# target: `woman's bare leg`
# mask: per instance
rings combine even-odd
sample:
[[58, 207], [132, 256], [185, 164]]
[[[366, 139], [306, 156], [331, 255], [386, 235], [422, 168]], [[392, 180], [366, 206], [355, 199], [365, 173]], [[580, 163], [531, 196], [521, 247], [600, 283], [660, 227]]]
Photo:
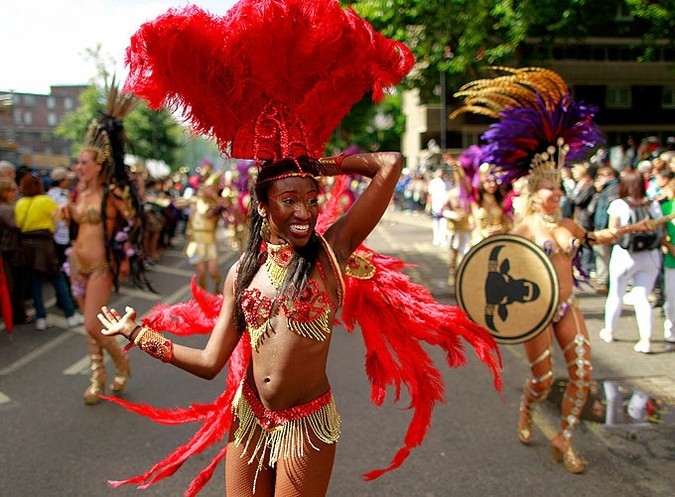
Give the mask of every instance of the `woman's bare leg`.
[[218, 263], [217, 259], [213, 259], [208, 261], [207, 265], [209, 276], [213, 279], [214, 283], [214, 294], [218, 294], [222, 293], [221, 282], [222, 278], [218, 268]]
[[118, 373], [123, 367], [128, 375], [128, 360], [122, 365], [122, 355], [126, 360], [126, 354], [122, 353], [119, 346], [114, 338], [104, 336], [101, 332], [101, 324], [97, 317], [101, 307], [107, 304], [113, 287], [112, 273], [106, 268], [94, 272], [86, 277], [78, 276], [79, 280], [84, 282], [85, 287], [84, 296], [76, 299], [84, 317], [84, 325], [88, 335], [88, 351], [90, 358], [92, 374], [89, 387], [85, 390], [84, 397], [85, 403], [91, 405], [99, 403], [99, 395], [104, 393], [105, 371], [103, 356], [103, 347], [107, 350], [115, 360], [116, 368], [116, 381], [118, 381]]
[[201, 262], [195, 265], [196, 278], [196, 282], [199, 287], [206, 290], [206, 262]]

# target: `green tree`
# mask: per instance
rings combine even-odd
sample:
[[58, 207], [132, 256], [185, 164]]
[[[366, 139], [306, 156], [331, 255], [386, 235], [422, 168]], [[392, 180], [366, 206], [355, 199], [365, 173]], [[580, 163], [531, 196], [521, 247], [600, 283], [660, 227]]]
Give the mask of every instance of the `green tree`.
[[[125, 131], [129, 140], [133, 147], [132, 153], [142, 159], [152, 159], [161, 160], [172, 166], [176, 166], [177, 156], [180, 149], [182, 129], [175, 121], [171, 114], [166, 111], [154, 111], [149, 109], [144, 101], [125, 118]], [[110, 71], [106, 68], [111, 64], [102, 56], [100, 45], [92, 49], [87, 49], [87, 58], [91, 59], [95, 64], [97, 76], [92, 80], [91, 84], [80, 96], [79, 105], [74, 112], [67, 113], [55, 131], [57, 136], [70, 140], [73, 144], [71, 154], [74, 158], [80, 149], [90, 123], [105, 111], [106, 96], [104, 94], [105, 82], [111, 80]]]
[[144, 159], [157, 159], [165, 162], [174, 170], [177, 163], [177, 153], [181, 146], [182, 129], [176, 122], [171, 114], [164, 110], [156, 111], [149, 109], [143, 100], [139, 105], [125, 120], [124, 124], [126, 133], [131, 143], [134, 155]]
[[404, 133], [405, 119], [401, 112], [401, 95], [397, 92], [385, 97], [384, 101], [378, 104], [373, 103], [371, 95], [367, 94], [358, 102], [354, 105], [335, 131], [327, 147], [327, 154], [331, 155], [352, 146], [356, 146], [365, 151], [392, 150], [400, 150], [400, 136]]
[[[521, 0], [356, 0], [350, 3], [359, 14], [371, 22], [375, 28], [388, 36], [404, 42], [413, 50], [418, 64], [406, 81], [407, 86], [418, 88], [423, 101], [438, 100], [440, 72], [446, 73], [447, 91], [451, 93], [464, 83], [485, 74], [489, 65], [521, 65], [533, 62], [525, 59], [521, 49], [523, 42], [529, 39], [539, 40], [540, 45], [547, 45], [553, 40], [581, 40], [598, 32], [619, 35], [629, 34], [643, 38], [644, 58], [648, 59], [655, 40], [666, 39], [672, 47], [675, 37], [675, 0]], [[614, 22], [619, 11], [626, 16], [635, 16], [635, 23]]]
[[66, 114], [61, 121], [55, 131], [55, 135], [73, 142], [73, 147], [71, 151], [72, 157], [76, 156], [81, 147], [84, 138], [91, 121], [97, 117], [103, 111], [103, 102], [101, 96], [101, 90], [96, 85], [92, 85], [80, 94], [79, 104], [75, 110]]
[[[168, 112], [150, 110], [145, 103], [141, 102], [138, 107], [127, 116], [124, 123], [126, 135], [133, 147], [129, 150], [135, 155], [143, 159], [154, 159], [161, 160], [172, 166], [176, 165], [177, 153], [180, 148], [182, 129]], [[80, 95], [80, 104], [76, 110], [67, 114], [56, 129], [56, 135], [72, 141], [73, 145], [72, 155], [76, 156], [80, 149], [89, 124], [103, 112], [105, 99], [102, 88], [94, 84]]]
[[667, 39], [671, 47], [675, 44], [675, 0], [661, 0], [657, 1], [649, 0], [625, 0], [628, 7], [632, 15], [644, 22], [647, 26], [647, 31], [644, 38], [647, 44], [647, 48], [641, 60], [650, 60], [653, 58], [655, 45], [659, 40]]

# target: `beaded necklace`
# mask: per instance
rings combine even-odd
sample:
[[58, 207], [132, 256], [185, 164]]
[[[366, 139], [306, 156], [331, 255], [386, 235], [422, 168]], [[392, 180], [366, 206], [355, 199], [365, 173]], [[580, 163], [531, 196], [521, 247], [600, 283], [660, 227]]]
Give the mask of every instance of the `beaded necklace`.
[[534, 221], [539, 225], [547, 228], [552, 229], [556, 228], [559, 224], [561, 218], [561, 214], [558, 209], [554, 214], [548, 214], [537, 211], [533, 214]]
[[[277, 295], [273, 298], [265, 296], [257, 288], [247, 289], [242, 297], [242, 305], [253, 349], [257, 351], [264, 335], [272, 331], [271, 320], [281, 309], [285, 316], [288, 329], [300, 336], [319, 341], [324, 341], [331, 332], [331, 324], [330, 316], [336, 307], [326, 292], [320, 289], [317, 281], [310, 279], [301, 293], [293, 298]], [[294, 251], [291, 245], [277, 245], [266, 243], [267, 257], [264, 265], [265, 271], [277, 292], [279, 291], [287, 273], [288, 266]], [[317, 262], [317, 267], [324, 282], [325, 276], [320, 262]]]

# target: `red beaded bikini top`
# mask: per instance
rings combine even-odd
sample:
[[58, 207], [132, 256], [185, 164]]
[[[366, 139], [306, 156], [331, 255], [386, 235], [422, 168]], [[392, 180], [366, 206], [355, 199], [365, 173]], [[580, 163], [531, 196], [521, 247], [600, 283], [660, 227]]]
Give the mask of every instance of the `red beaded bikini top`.
[[[329, 246], [327, 252], [340, 287], [338, 294], [338, 306], [333, 302], [325, 290], [321, 289], [317, 281], [310, 279], [301, 293], [293, 298], [277, 294], [273, 299], [264, 294], [257, 288], [248, 288], [243, 292], [241, 303], [252, 348], [257, 351], [264, 336], [273, 330], [271, 320], [280, 313], [284, 314], [288, 329], [303, 337], [323, 342], [330, 334], [332, 327], [331, 315], [335, 313], [342, 300], [343, 290], [343, 279]], [[275, 245], [267, 243], [263, 246], [268, 256], [263, 266], [272, 284], [278, 291], [285, 277], [287, 266], [293, 254], [293, 248], [289, 245]], [[326, 280], [321, 262], [317, 260], [317, 267], [325, 288]], [[321, 239], [323, 246], [327, 247], [325, 240]]]

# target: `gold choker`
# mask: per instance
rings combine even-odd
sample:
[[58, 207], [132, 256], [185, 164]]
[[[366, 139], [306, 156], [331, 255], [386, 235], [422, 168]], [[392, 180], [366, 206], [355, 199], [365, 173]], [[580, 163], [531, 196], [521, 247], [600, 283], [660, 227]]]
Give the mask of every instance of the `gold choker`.
[[279, 245], [266, 242], [267, 256], [265, 263], [264, 262], [265, 269], [274, 287], [279, 290], [286, 276], [288, 265], [293, 255], [294, 251], [293, 247], [289, 244], [279, 244]]

